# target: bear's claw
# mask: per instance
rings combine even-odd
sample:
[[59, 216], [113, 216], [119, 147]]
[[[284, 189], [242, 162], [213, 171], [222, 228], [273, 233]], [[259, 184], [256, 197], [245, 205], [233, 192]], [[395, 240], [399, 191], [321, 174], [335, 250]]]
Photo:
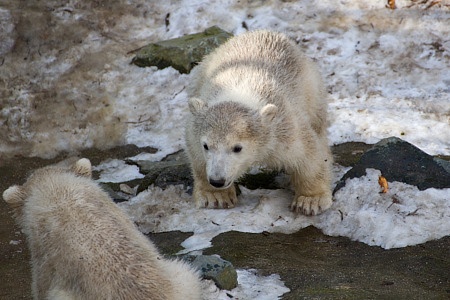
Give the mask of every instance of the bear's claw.
[[303, 196], [296, 196], [292, 202], [290, 207], [292, 211], [306, 215], [310, 215], [312, 216], [317, 215], [321, 213], [327, 209], [332, 205], [332, 199], [331, 195], [322, 195], [318, 196], [311, 197]]
[[211, 208], [233, 208], [237, 203], [237, 198], [234, 186], [232, 185], [229, 189], [211, 191], [197, 190], [194, 191], [194, 197], [196, 201], [198, 207]]

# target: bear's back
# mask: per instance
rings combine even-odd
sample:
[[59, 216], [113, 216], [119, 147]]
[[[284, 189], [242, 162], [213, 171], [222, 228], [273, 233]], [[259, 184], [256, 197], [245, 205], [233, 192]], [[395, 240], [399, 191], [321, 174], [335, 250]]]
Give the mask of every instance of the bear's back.
[[210, 54], [204, 59], [194, 72], [194, 80], [190, 92], [190, 96], [199, 98], [204, 101], [213, 103], [227, 100], [241, 102], [255, 108], [260, 108], [268, 103], [272, 103], [287, 111], [297, 111], [302, 108], [314, 110], [325, 108], [325, 91], [320, 74], [314, 63], [302, 53], [298, 46], [284, 34], [263, 30], [258, 30], [233, 37]]
[[[32, 256], [32, 262], [40, 279], [38, 285], [40, 290], [52, 290], [52, 284], [69, 291], [78, 290], [75, 294], [80, 298], [101, 299], [115, 298], [119, 299], [149, 297], [153, 299], [166, 299], [167, 292], [161, 292], [161, 286], [170, 287], [171, 283], [162, 269], [156, 248], [139, 232], [135, 226], [101, 189], [89, 179], [66, 173], [49, 173], [37, 178], [40, 174], [34, 174], [35, 181], [29, 189], [29, 196], [24, 207], [24, 228], [28, 235]], [[76, 283], [76, 286], [67, 286], [68, 283]]]

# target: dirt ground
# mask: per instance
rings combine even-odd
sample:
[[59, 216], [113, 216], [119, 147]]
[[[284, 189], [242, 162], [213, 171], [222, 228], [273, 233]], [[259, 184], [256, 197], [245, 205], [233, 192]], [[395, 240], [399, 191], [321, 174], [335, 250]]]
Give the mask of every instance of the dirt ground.
[[[20, 228], [16, 225], [12, 215], [3, 199], [0, 203], [0, 276], [2, 279], [0, 282], [0, 298], [5, 300], [22, 299], [31, 299], [31, 280], [29, 260], [29, 254], [26, 243], [25, 236], [21, 233]], [[33, 158], [16, 158], [0, 166], [0, 187], [1, 193], [11, 185], [22, 183], [28, 172], [35, 168], [48, 164], [49, 162], [39, 159]]]

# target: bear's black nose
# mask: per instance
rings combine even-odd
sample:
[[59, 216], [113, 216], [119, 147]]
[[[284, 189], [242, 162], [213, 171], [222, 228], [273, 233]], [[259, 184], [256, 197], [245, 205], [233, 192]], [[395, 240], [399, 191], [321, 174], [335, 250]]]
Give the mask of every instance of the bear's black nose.
[[211, 185], [217, 188], [220, 188], [224, 186], [225, 184], [225, 179], [213, 180], [215, 179], [210, 179], [209, 182]]

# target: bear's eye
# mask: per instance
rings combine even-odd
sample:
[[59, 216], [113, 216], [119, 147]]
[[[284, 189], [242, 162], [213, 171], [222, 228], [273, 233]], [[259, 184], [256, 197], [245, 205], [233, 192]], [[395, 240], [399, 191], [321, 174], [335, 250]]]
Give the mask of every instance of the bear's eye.
[[208, 145], [205, 143], [203, 145], [204, 150], [208, 151], [209, 149]]
[[237, 145], [233, 147], [233, 151], [234, 153], [238, 153], [241, 152], [242, 148], [242, 146], [238, 145]]

